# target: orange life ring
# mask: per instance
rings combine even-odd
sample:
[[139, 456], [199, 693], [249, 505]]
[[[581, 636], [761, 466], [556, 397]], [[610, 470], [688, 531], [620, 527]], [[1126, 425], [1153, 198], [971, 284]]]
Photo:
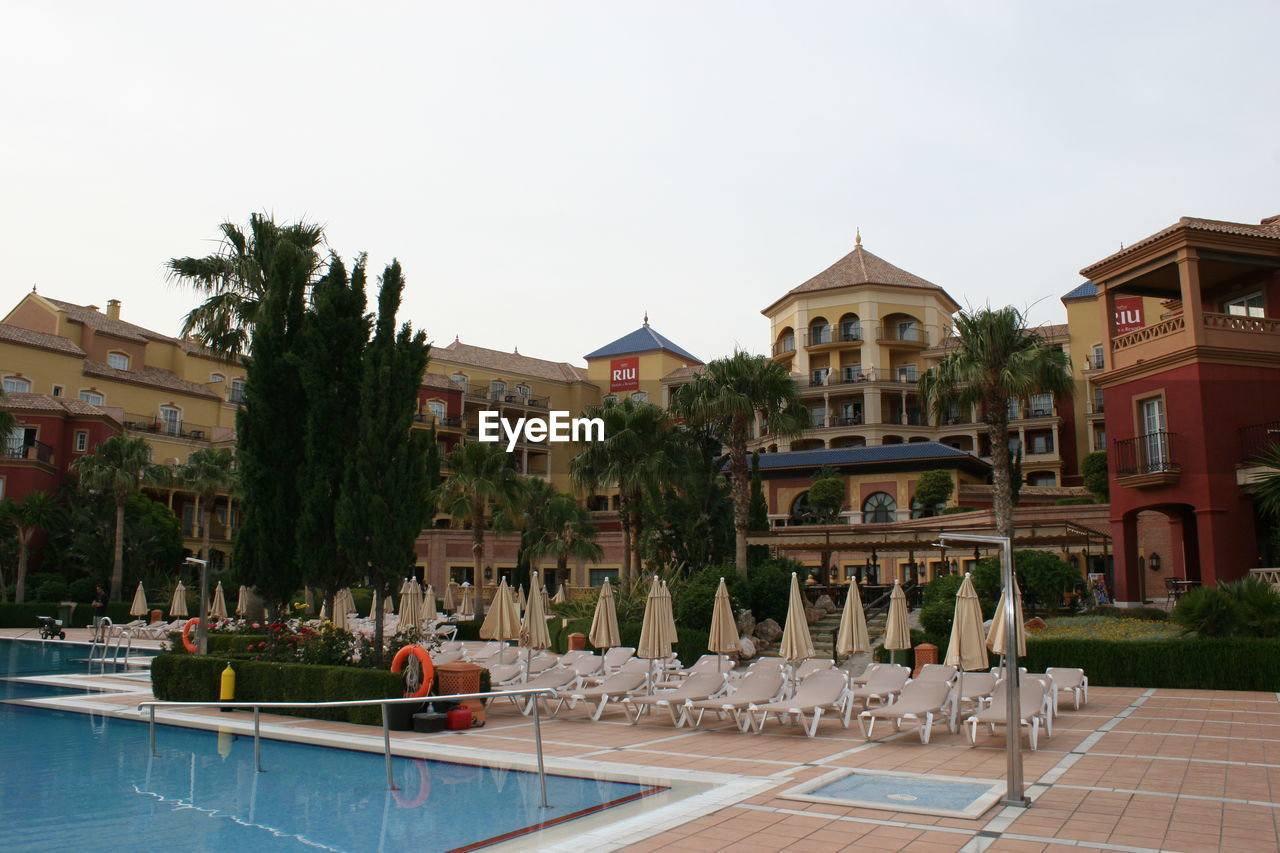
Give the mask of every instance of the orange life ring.
[[418, 770], [419, 782], [419, 790], [414, 799], [410, 800], [403, 796], [398, 788], [393, 789], [392, 793], [396, 803], [401, 808], [409, 809], [420, 807], [426, 802], [431, 790], [430, 776], [426, 761], [422, 759], [413, 759]]
[[429, 693], [434, 677], [434, 666], [428, 652], [417, 644], [411, 644], [403, 647], [399, 650], [393, 659], [390, 670], [393, 674], [401, 672], [404, 664], [411, 654], [419, 660], [423, 671], [422, 683], [416, 693], [405, 692], [404, 697], [424, 697]]
[[188, 620], [184, 626], [181, 635], [181, 640], [183, 645], [187, 652], [195, 654], [198, 650], [198, 646], [190, 640], [190, 632], [194, 626], [199, 624], [200, 618], [196, 617]]

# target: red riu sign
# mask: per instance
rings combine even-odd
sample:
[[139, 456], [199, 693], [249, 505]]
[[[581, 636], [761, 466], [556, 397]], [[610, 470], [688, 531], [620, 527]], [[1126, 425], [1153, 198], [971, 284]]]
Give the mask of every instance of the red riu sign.
[[610, 392], [638, 390], [638, 371], [639, 357], [630, 357], [610, 360], [610, 381], [609, 388]]
[[1113, 320], [1116, 335], [1120, 335], [1141, 328], [1145, 325], [1143, 296], [1119, 298], [1114, 300], [1114, 313]]

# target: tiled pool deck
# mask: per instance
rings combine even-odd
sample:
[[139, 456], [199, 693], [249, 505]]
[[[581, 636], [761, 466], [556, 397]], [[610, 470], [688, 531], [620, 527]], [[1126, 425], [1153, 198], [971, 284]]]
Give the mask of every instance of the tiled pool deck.
[[[717, 850], [782, 851], [898, 850], [937, 853], [952, 851], [1280, 851], [1280, 695], [1264, 693], [1093, 687], [1088, 705], [1076, 712], [1065, 703], [1051, 739], [1042, 738], [1038, 752], [1023, 752], [1032, 805], [1028, 810], [995, 807], [975, 821], [783, 799], [782, 792], [840, 767], [1001, 780], [1004, 774], [1003, 731], [991, 738], [981, 729], [977, 748], [970, 748], [963, 735], [936, 728], [930, 745], [921, 745], [913, 728], [880, 742], [865, 743], [856, 729], [825, 719], [815, 739], [771, 722], [762, 734], [742, 734], [725, 722], [694, 731], [673, 728], [664, 713], [630, 727], [620, 710], [592, 723], [582, 706], [544, 723], [543, 738], [550, 769], [596, 770], [693, 781], [708, 787], [703, 793], [647, 812], [582, 826], [573, 838], [544, 838], [540, 846], [509, 849], [664, 851], [668, 853], [710, 853]], [[497, 703], [485, 728], [463, 733], [395, 734], [396, 750], [449, 757], [528, 759], [533, 753], [532, 721]], [[294, 732], [308, 739], [349, 742], [380, 749], [381, 730], [263, 715], [264, 733]], [[73, 699], [91, 709], [128, 716], [146, 694], [135, 692]], [[220, 724], [250, 715], [197, 711], [184, 716]], [[137, 692], [139, 683], [115, 679], [120, 688]]]

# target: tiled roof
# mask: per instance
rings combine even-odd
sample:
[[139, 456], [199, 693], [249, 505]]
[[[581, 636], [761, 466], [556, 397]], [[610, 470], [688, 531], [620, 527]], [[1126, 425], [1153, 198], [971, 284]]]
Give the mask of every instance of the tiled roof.
[[702, 364], [702, 360], [691, 354], [651, 328], [646, 322], [642, 327], [584, 356], [585, 359], [600, 358], [660, 350], [670, 351], [687, 360]]
[[1177, 222], [1106, 257], [1081, 270], [1081, 274], [1088, 276], [1092, 270], [1117, 258], [1125, 256], [1180, 230], [1197, 231], [1280, 240], [1280, 215], [1264, 219], [1260, 224], [1241, 223], [1182, 216]]
[[704, 366], [700, 364], [677, 368], [662, 377], [662, 381], [677, 381], [683, 379], [688, 379], [700, 373]]
[[1093, 297], [1097, 295], [1097, 286], [1091, 281], [1085, 281], [1060, 298], [1063, 301], [1073, 299]]
[[104, 314], [89, 307], [54, 299], [48, 299], [49, 302], [66, 311], [68, 319], [112, 335], [118, 337], [144, 343], [149, 340], [165, 341], [177, 344], [179, 340], [130, 323], [109, 318]]
[[12, 325], [0, 323], [0, 340], [12, 342], [82, 357], [86, 354], [80, 347], [70, 340], [61, 336], [35, 331]]
[[517, 373], [544, 379], [569, 383], [587, 380], [586, 371], [565, 362], [554, 362], [514, 353], [508, 353], [465, 344], [456, 340], [445, 347], [432, 347], [433, 356], [443, 360], [503, 372]]
[[854, 250], [820, 273], [792, 289], [784, 296], [765, 309], [766, 313], [788, 296], [857, 285], [892, 285], [932, 290], [942, 293], [951, 299], [941, 287], [891, 264], [867, 250], [859, 243]]
[[762, 454], [758, 455], [760, 470], [795, 468], [818, 468], [826, 465], [877, 464], [929, 460], [961, 460], [983, 466], [988, 464], [969, 453], [938, 442], [917, 442], [913, 443]]
[[60, 397], [40, 393], [24, 392], [10, 392], [5, 395], [6, 409], [18, 411], [38, 411], [65, 412], [76, 415], [92, 415], [110, 417], [109, 413], [99, 407], [76, 398]]
[[1051, 338], [1069, 337], [1069, 326], [1066, 324], [1046, 324], [1034, 328], [1033, 331], [1038, 332], [1042, 337]]
[[146, 366], [136, 370], [118, 370], [100, 362], [85, 360], [83, 370], [84, 375], [178, 392], [186, 395], [203, 397], [217, 400], [221, 398], [204, 386], [181, 378], [169, 371], [158, 368]]
[[423, 377], [422, 386], [427, 387], [445, 390], [461, 390], [449, 377], [436, 373], [426, 372]]

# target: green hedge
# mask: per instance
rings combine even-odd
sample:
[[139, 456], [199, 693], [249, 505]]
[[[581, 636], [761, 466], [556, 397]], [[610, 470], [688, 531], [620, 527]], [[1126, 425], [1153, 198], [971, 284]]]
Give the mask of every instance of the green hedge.
[[[37, 616], [50, 616], [58, 619], [60, 607], [58, 602], [25, 602], [21, 604], [7, 603], [0, 604], [0, 628], [38, 629]], [[93, 607], [87, 603], [78, 603], [71, 623], [63, 628], [83, 628], [91, 624], [93, 619]], [[134, 619], [129, 613], [130, 602], [111, 602], [108, 606], [108, 617], [116, 624], [124, 624]]]
[[[248, 646], [266, 641], [266, 635], [235, 634], [220, 634], [215, 632], [207, 634], [208, 644], [208, 652], [213, 655], [236, 655], [248, 653]], [[181, 632], [169, 632], [168, 637], [170, 650], [177, 654], [188, 654], [181, 641]], [[194, 628], [190, 636], [194, 640]]]
[[[219, 697], [221, 674], [230, 661], [236, 676], [235, 700], [240, 701], [300, 701], [311, 702], [398, 697], [404, 690], [403, 675], [377, 669], [275, 663], [177, 654], [163, 654], [155, 658], [151, 666], [152, 688], [156, 698], [163, 701], [216, 701]], [[381, 712], [377, 706], [351, 708], [323, 709], [284, 709], [277, 713], [372, 725], [381, 725]]]
[[1083, 667], [1092, 685], [1138, 687], [1280, 692], [1280, 639], [1224, 639], [1182, 638], [1146, 641], [1110, 641], [1067, 638], [1028, 639], [1028, 654], [1023, 663], [1031, 671], [1042, 671], [1048, 666]]

